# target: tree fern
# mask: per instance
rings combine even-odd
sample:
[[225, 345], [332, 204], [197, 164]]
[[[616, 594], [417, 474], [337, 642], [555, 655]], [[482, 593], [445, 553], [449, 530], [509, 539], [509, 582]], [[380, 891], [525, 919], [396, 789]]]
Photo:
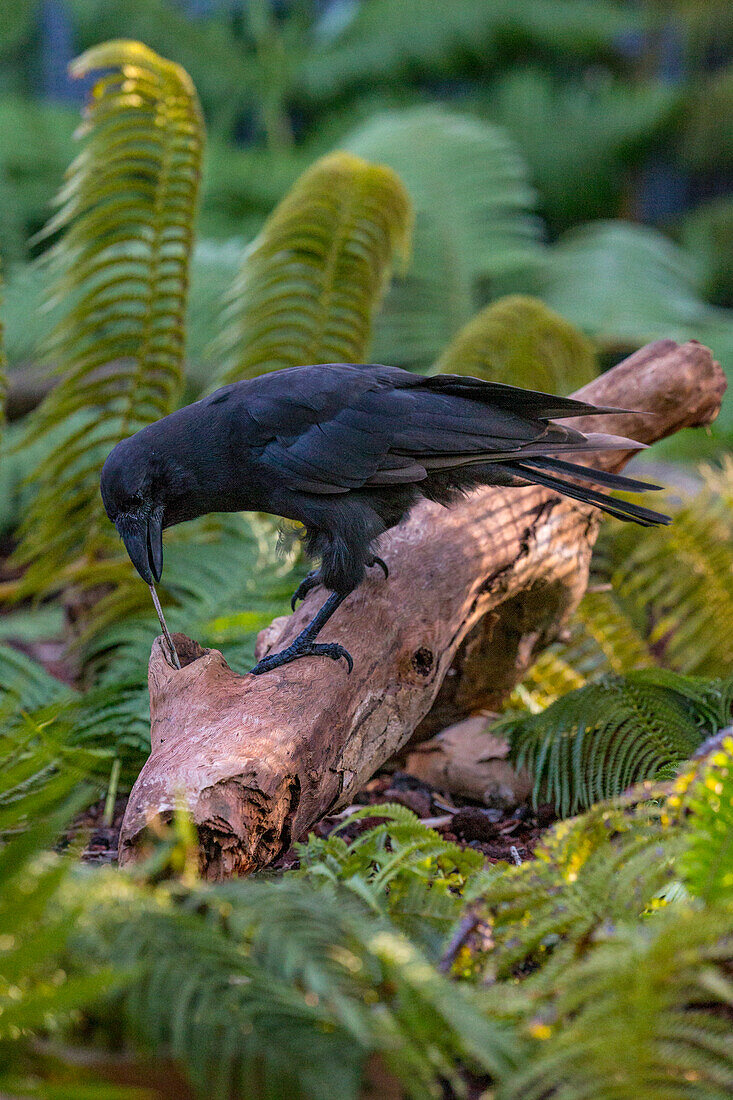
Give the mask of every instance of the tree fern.
[[550, 799], [563, 817], [602, 799], [612, 797], [636, 781], [653, 776], [689, 757], [708, 734], [716, 732], [730, 721], [733, 698], [733, 680], [711, 681], [677, 675], [666, 670], [648, 669], [621, 676], [607, 675], [557, 700], [542, 713], [503, 719], [495, 729], [509, 738], [512, 758], [518, 768], [527, 768], [534, 778], [533, 799]]
[[105, 455], [115, 442], [173, 409], [181, 389], [188, 273], [203, 146], [203, 125], [194, 88], [185, 72], [139, 43], [116, 40], [90, 50], [75, 62], [71, 71], [80, 77], [100, 68], [106, 72], [95, 84], [82, 132], [85, 146], [71, 167], [59, 197], [60, 210], [46, 227], [46, 235], [62, 233], [51, 254], [55, 275], [54, 297], [65, 299], [64, 314], [51, 335], [50, 349], [64, 377], [32, 420], [31, 432], [43, 434], [83, 409], [86, 418], [34, 473], [40, 492], [24, 521], [17, 560], [28, 565], [21, 589], [26, 592], [57, 588], [111, 545], [98, 494], [98, 475]]
[[482, 281], [501, 287], [501, 280], [540, 261], [539, 224], [533, 216], [534, 196], [523, 164], [514, 147], [501, 130], [482, 122], [436, 107], [421, 107], [378, 115], [346, 139], [347, 147], [363, 157], [385, 163], [400, 174], [415, 205], [416, 216], [413, 258], [409, 273], [393, 285], [375, 329], [375, 349], [378, 360], [427, 368], [485, 299], [479, 294]]
[[567, 394], [590, 381], [597, 373], [595, 353], [590, 342], [570, 324], [549, 309], [540, 300], [525, 296], [513, 295], [498, 300], [484, 309], [465, 325], [442, 354], [435, 365], [436, 372], [467, 374], [505, 383], [555, 393]]
[[248, 251], [242, 268], [233, 286], [224, 315], [220, 348], [224, 363], [215, 380], [219, 384], [288, 366], [332, 361], [363, 362], [367, 355], [373, 314], [383, 297], [394, 255], [406, 257], [410, 231], [410, 199], [394, 172], [345, 153], [336, 153], [318, 160], [300, 179], [272, 215]]

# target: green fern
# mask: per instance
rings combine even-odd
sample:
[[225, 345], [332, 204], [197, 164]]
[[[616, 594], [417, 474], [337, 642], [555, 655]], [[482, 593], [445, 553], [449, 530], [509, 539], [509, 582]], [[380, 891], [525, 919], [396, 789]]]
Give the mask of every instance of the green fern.
[[502, 131], [477, 120], [434, 106], [380, 114], [347, 138], [346, 147], [360, 155], [387, 164], [400, 174], [414, 203], [416, 216], [412, 265], [407, 275], [393, 284], [375, 328], [375, 352], [378, 360], [427, 369], [481, 304], [480, 286], [483, 280], [500, 287], [502, 279], [541, 261], [539, 222], [532, 216], [534, 197], [521, 159]]
[[502, 719], [494, 731], [509, 738], [511, 758], [518, 768], [526, 768], [534, 778], [533, 800], [550, 800], [564, 817], [600, 800], [614, 796], [638, 780], [650, 778], [688, 758], [705, 738], [730, 722], [733, 699], [733, 680], [711, 681], [682, 676], [662, 669], [645, 669], [622, 676], [607, 675], [555, 701], [542, 713]]
[[580, 963], [555, 973], [553, 995], [546, 1005], [539, 1005], [527, 1029], [538, 1041], [525, 1067], [511, 1075], [497, 1095], [503, 1100], [612, 1100], [725, 1100], [733, 1090], [733, 1049], [730, 1042], [730, 1007], [733, 1002], [733, 915], [729, 909], [711, 909], [705, 912], [673, 907], [652, 923], [608, 928], [599, 944]]
[[619, 525], [603, 524], [594, 555], [591, 575], [595, 587], [584, 595], [564, 641], [555, 643], [539, 657], [509, 700], [509, 706], [538, 712], [563, 695], [604, 674], [623, 673], [664, 664], [679, 672], [726, 677], [733, 662], [733, 525], [730, 518], [733, 507], [733, 463], [724, 455], [719, 465], [698, 468], [705, 488], [694, 496], [686, 496], [682, 506], [672, 498], [668, 506], [675, 521], [663, 535], [652, 529], [639, 534]]
[[[297, 846], [302, 873], [311, 881], [326, 880], [333, 883], [342, 883], [368, 904], [374, 912], [389, 916], [400, 929], [434, 955], [438, 954], [446, 933], [458, 918], [463, 907], [463, 893], [483, 866], [482, 854], [446, 841], [434, 830], [424, 825], [414, 813], [401, 806], [388, 804], [370, 806], [351, 814], [324, 840], [311, 835], [307, 843]], [[348, 844], [339, 834], [358, 820], [372, 817], [386, 821], [363, 832]]]
[[480, 98], [487, 116], [510, 133], [530, 166], [532, 177], [541, 195], [543, 212], [552, 226], [553, 236], [574, 224], [605, 216], [621, 206], [629, 165], [639, 160], [659, 137], [669, 133], [682, 100], [680, 90], [668, 84], [637, 79], [630, 83], [627, 75], [614, 77], [608, 70], [603, 80], [592, 81], [567, 73], [562, 80], [538, 67], [512, 69], [497, 78]]
[[[715, 349], [716, 358], [729, 363], [733, 354], [733, 311], [708, 306], [701, 297], [699, 273], [692, 258], [654, 229], [617, 221], [598, 221], [570, 230], [548, 250], [539, 294], [546, 303], [588, 335], [602, 352], [615, 354], [634, 349], [656, 339], [674, 339], [682, 342], [694, 338]], [[721, 429], [729, 425], [729, 403], [724, 403], [719, 425]]]
[[702, 766], [693, 768], [677, 780], [674, 793], [668, 801], [671, 813], [676, 809], [684, 809], [689, 815], [687, 822], [688, 845], [680, 860], [680, 875], [688, 891], [706, 904], [731, 903], [733, 899], [733, 739], [729, 736], [724, 739], [720, 748], [704, 759]]
[[525, 709], [537, 713], [569, 692], [584, 686], [588, 681], [607, 673], [622, 673], [656, 665], [645, 638], [618, 604], [614, 591], [588, 591], [584, 596], [562, 641], [556, 642], [542, 652], [507, 701], [507, 709]]
[[96, 876], [93, 900], [86, 886], [92, 933], [79, 944], [98, 961], [132, 973], [133, 980], [123, 1008], [131, 1027], [159, 1049], [166, 1048], [187, 1069], [198, 1095], [209, 1098], [281, 1096], [328, 1100], [334, 1095], [355, 1100], [361, 1093], [362, 1070], [367, 1057], [377, 1052], [411, 1098], [428, 1100], [441, 1094], [441, 1082], [461, 1086], [461, 1065], [492, 1076], [504, 1072], [513, 1060], [514, 1044], [506, 1029], [484, 1017], [469, 995], [459, 992], [435, 971], [420, 950], [386, 920], [374, 915], [352, 892], [320, 881], [318, 886], [289, 877], [280, 881], [241, 881], [214, 888], [180, 886], [134, 889], [118, 876]]
[[647, 530], [641, 538], [616, 526], [602, 530], [596, 556], [598, 574], [612, 585], [614, 599], [637, 632], [643, 636], [654, 659], [680, 672], [725, 677], [733, 664], [733, 528], [727, 503], [733, 495], [733, 468], [728, 464], [716, 472], [702, 471], [709, 483], [706, 489], [674, 511], [674, 522], [662, 537], [656, 529]]
[[406, 258], [410, 233], [410, 200], [398, 177], [388, 169], [342, 152], [318, 160], [300, 179], [278, 207], [250, 248], [230, 294], [218, 349], [224, 361], [214, 380], [216, 385], [289, 366], [332, 361], [363, 362], [367, 354], [373, 316], [384, 295], [394, 254]]
[[507, 0], [461, 0], [460, 4], [446, 6], [439, 0], [421, 0], [417, 19], [414, 8], [402, 0], [373, 0], [358, 7], [344, 29], [312, 55], [300, 81], [312, 97], [334, 97], [353, 86], [364, 87], [383, 80], [394, 87], [418, 74], [452, 73], [465, 59], [484, 69], [514, 51], [533, 56], [553, 56], [565, 63], [568, 50], [574, 57], [599, 60], [617, 54], [619, 37], [642, 24], [636, 13], [606, 0], [580, 3], [576, 0], [533, 0], [532, 5], [518, 5]]
[[[5, 413], [5, 405], [7, 390], [7, 361], [5, 350], [4, 325], [0, 316], [0, 433], [4, 427]], [[0, 271], [0, 289], [2, 289], [2, 275]], [[2, 298], [0, 298], [0, 305], [2, 305]]]
[[436, 373], [457, 373], [477, 376], [513, 385], [524, 386], [551, 393], [569, 393], [590, 381], [597, 373], [595, 353], [589, 341], [571, 325], [536, 298], [514, 295], [500, 299], [477, 314], [459, 333], [437, 361], [435, 368]]
[[104, 520], [97, 486], [101, 464], [113, 443], [172, 410], [181, 391], [187, 287], [204, 136], [196, 93], [186, 73], [137, 42], [117, 41], [93, 48], [75, 62], [71, 71], [80, 77], [100, 68], [107, 70], [94, 87], [84, 128], [85, 146], [72, 165], [58, 199], [62, 207], [46, 228], [47, 235], [64, 231], [51, 253], [56, 276], [53, 296], [65, 300], [64, 315], [51, 334], [50, 349], [64, 377], [32, 419], [31, 433], [43, 434], [83, 410], [85, 418], [35, 471], [39, 492], [21, 528], [22, 542], [16, 560], [28, 566], [20, 588], [23, 593], [56, 590], [114, 544]]
[[529, 987], [520, 991], [515, 1011], [526, 1012], [529, 998], [548, 995], [558, 977], [603, 938], [605, 929], [637, 922], [646, 910], [655, 908], [660, 893], [676, 880], [678, 855], [685, 843], [678, 827], [665, 823], [663, 806], [638, 801], [629, 807], [601, 804], [581, 817], [559, 823], [544, 835], [532, 861], [506, 870], [505, 874], [491, 883], [481, 898], [482, 910], [491, 924], [494, 945], [485, 963], [491, 980], [501, 982], [521, 975]]

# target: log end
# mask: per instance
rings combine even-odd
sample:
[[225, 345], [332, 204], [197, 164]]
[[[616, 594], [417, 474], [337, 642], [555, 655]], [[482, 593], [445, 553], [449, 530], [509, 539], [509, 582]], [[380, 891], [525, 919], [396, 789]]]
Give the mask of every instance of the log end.
[[283, 758], [272, 730], [261, 731], [261, 722], [247, 716], [245, 699], [261, 690], [262, 681], [235, 673], [218, 650], [206, 650], [183, 634], [172, 635], [182, 667], [179, 671], [171, 664], [162, 636], [153, 643], [149, 668], [152, 751], [132, 789], [121, 827], [119, 850], [120, 866], [144, 860], [179, 807], [188, 811], [198, 831], [200, 871], [206, 877], [215, 880], [249, 872], [268, 863], [289, 847], [294, 815], [300, 800], [300, 782], [296, 770]]

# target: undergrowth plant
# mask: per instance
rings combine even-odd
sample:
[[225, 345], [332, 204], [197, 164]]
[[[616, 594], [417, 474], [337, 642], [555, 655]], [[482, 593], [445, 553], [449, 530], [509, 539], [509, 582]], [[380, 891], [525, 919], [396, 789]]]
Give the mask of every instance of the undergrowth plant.
[[[77, 72], [102, 68], [51, 234], [54, 289], [61, 315], [52, 339], [62, 379], [33, 418], [35, 476], [15, 501], [25, 516], [17, 559], [26, 571], [1, 589], [15, 598], [60, 592], [75, 617], [81, 689], [64, 684], [11, 647], [0, 651], [0, 1089], [22, 1096], [111, 1098], [124, 1092], [94, 1067], [105, 1048], [174, 1059], [200, 1098], [362, 1097], [370, 1073], [387, 1090], [419, 1100], [476, 1094], [548, 1100], [721, 1100], [733, 1090], [731, 1027], [733, 947], [733, 741], [723, 737], [711, 755], [675, 772], [704, 740], [731, 722], [731, 463], [701, 473], [705, 490], [676, 509], [674, 526], [663, 533], [604, 529], [593, 581], [567, 639], [544, 654], [515, 695], [506, 721], [515, 759], [533, 771], [536, 799], [553, 799], [560, 814], [588, 811], [554, 826], [522, 866], [486, 865], [481, 851], [448, 842], [402, 806], [373, 806], [349, 815], [327, 839], [312, 836], [297, 848], [297, 869], [217, 886], [198, 879], [193, 827], [180, 812], [145, 864], [127, 873], [75, 864], [49, 849], [74, 843], [76, 811], [130, 779], [148, 746], [146, 667], [155, 624], [144, 589], [109, 533], [97, 493], [98, 470], [113, 442], [184, 401], [185, 316], [204, 134], [195, 92], [185, 72], [137, 43], [115, 41], [81, 57]], [[536, 298], [513, 294], [486, 306], [487, 287], [508, 289], [521, 270], [548, 277], [559, 300], [557, 272], [573, 250], [599, 255], [586, 235], [545, 252], [522, 162], [502, 131], [437, 110], [361, 128], [348, 153], [329, 154], [305, 173], [253, 242], [222, 305], [215, 342], [223, 364], [200, 381], [202, 389], [297, 362], [366, 359], [373, 327], [378, 348], [401, 346], [407, 363], [568, 391], [594, 375], [597, 346]], [[174, 532], [167, 549], [166, 600], [170, 625], [224, 650], [234, 669], [249, 667], [258, 630], [283, 610], [302, 570], [295, 549], [273, 554], [271, 521], [263, 516], [211, 517]], [[392, 267], [406, 257], [415, 206], [414, 265], [389, 288]], [[440, 157], [413, 156], [422, 132], [444, 143]], [[627, 261], [635, 250], [607, 227], [603, 231]], [[442, 41], [440, 5], [433, 5], [435, 39]], [[469, 256], [461, 247], [479, 233], [482, 245]], [[673, 284], [674, 256], [658, 259]], [[471, 186], [454, 186], [453, 167]]]

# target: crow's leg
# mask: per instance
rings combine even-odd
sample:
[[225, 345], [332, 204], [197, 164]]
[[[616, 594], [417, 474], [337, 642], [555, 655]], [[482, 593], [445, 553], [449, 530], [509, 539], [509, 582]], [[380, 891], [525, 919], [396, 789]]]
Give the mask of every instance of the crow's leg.
[[[294, 612], [297, 601], [305, 599], [305, 598], [313, 588], [323, 584], [320, 568], [308, 573], [303, 579], [291, 597], [291, 608]], [[365, 562], [367, 567], [379, 566], [383, 572], [386, 580], [389, 576], [389, 571], [387, 565], [380, 557], [374, 555]]]
[[290, 602], [292, 611], [295, 611], [295, 605], [298, 600], [303, 600], [312, 589], [320, 585], [322, 582], [320, 578], [320, 569], [316, 569], [308, 573], [303, 579], [293, 594]]
[[325, 656], [337, 660], [343, 657], [347, 663], [349, 673], [353, 667], [353, 660], [347, 650], [337, 643], [316, 644], [314, 640], [318, 633], [345, 598], [346, 596], [333, 592], [312, 620], [287, 648], [279, 653], [269, 655], [261, 659], [251, 671], [253, 675], [259, 675], [289, 663], [301, 657], [314, 656]]

